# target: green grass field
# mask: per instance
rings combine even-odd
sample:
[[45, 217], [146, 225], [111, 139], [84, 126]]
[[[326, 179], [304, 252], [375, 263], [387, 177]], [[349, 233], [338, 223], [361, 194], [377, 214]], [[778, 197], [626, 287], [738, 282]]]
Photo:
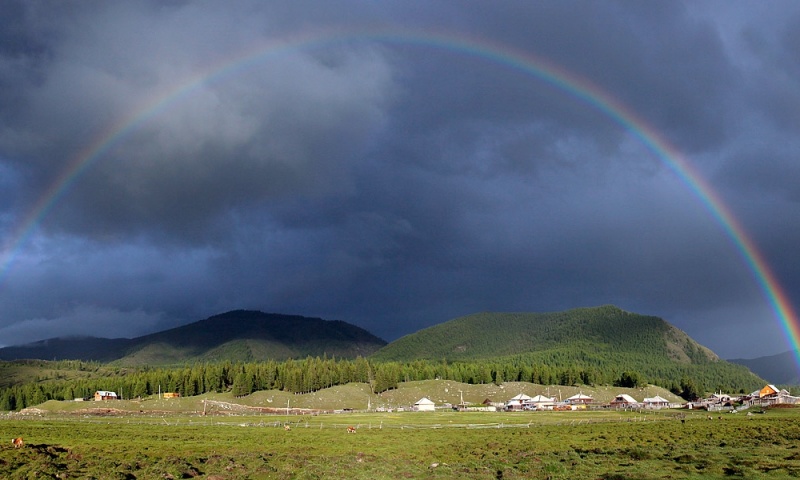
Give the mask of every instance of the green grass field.
[[[766, 415], [724, 414], [708, 419], [704, 412], [669, 411], [650, 413], [596, 411], [576, 412], [473, 413], [447, 412], [354, 413], [317, 415], [203, 415], [166, 412], [105, 416], [96, 414], [53, 412], [42, 415], [9, 415], [0, 417], [0, 438], [7, 438], [0, 450], [0, 477], [12, 479], [45, 478], [146, 479], [181, 478], [236, 479], [280, 478], [539, 478], [562, 479], [585, 478], [609, 479], [746, 478], [791, 478], [800, 476], [800, 409], [771, 409]], [[23, 436], [27, 445], [20, 450], [11, 447], [10, 438]], [[357, 434], [347, 434], [346, 426], [357, 427]]]

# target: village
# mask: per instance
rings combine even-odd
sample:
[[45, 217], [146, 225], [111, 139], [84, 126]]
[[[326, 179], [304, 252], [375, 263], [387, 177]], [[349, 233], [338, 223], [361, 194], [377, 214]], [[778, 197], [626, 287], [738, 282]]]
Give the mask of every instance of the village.
[[671, 402], [657, 395], [653, 397], [645, 397], [640, 401], [628, 394], [620, 394], [608, 403], [596, 402], [592, 396], [579, 393], [560, 401], [555, 398], [539, 394], [533, 397], [521, 393], [504, 402], [497, 402], [487, 399], [480, 405], [471, 405], [463, 402], [457, 405], [446, 404], [438, 405], [426, 397], [422, 398], [414, 404], [411, 411], [434, 411], [438, 409], [451, 409], [461, 411], [568, 411], [592, 409], [691, 409], [734, 413], [753, 407], [766, 407], [783, 404], [788, 405], [800, 404], [800, 397], [791, 396], [787, 390], [769, 384], [747, 395], [732, 395], [716, 393], [706, 398], [684, 403]]
[[[764, 408], [779, 405], [791, 405], [800, 404], [800, 397], [793, 396], [786, 390], [769, 384], [747, 395], [732, 395], [721, 393], [715, 393], [706, 398], [688, 402], [672, 402], [658, 395], [638, 400], [628, 393], [620, 393], [609, 402], [596, 401], [592, 396], [580, 392], [562, 400], [550, 396], [539, 394], [532, 397], [524, 393], [520, 393], [507, 400], [496, 401], [489, 398], [478, 404], [466, 402], [462, 399], [458, 404], [446, 403], [437, 403], [427, 397], [422, 397], [412, 405], [392, 407], [380, 406], [366, 409], [378, 412], [427, 412], [452, 410], [457, 411], [482, 412], [565, 411], [615, 409], [636, 410], [683, 409], [735, 413], [754, 407]], [[75, 401], [113, 401], [122, 399], [115, 391], [98, 390], [91, 398], [76, 398]], [[158, 393], [160, 399], [173, 399], [182, 397], [178, 392]], [[361, 410], [346, 408], [333, 411], [331, 413], [348, 413]]]

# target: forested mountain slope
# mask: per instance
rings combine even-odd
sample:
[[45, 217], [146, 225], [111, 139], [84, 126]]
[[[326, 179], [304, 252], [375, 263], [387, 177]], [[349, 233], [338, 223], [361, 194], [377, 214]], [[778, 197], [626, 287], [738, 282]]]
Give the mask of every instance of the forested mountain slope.
[[626, 370], [644, 375], [649, 382], [663, 385], [678, 384], [686, 377], [699, 379], [709, 386], [758, 385], [764, 381], [745, 368], [721, 360], [710, 350], [691, 339], [687, 334], [660, 318], [627, 312], [614, 306], [603, 306], [548, 313], [480, 313], [454, 319], [398, 339], [375, 353], [371, 358], [382, 361], [443, 360], [453, 362], [501, 359], [529, 365], [541, 365], [561, 371], [572, 368], [579, 372], [588, 372], [595, 382], [613, 381]]

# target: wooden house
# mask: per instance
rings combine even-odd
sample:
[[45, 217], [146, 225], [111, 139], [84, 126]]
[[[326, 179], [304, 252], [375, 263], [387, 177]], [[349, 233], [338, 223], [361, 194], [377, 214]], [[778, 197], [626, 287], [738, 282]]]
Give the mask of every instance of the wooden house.
[[791, 396], [787, 390], [783, 389], [779, 389], [773, 385], [769, 384], [757, 392], [753, 392], [744, 403], [751, 405], [767, 406], [779, 404], [800, 404], [800, 397]]
[[768, 384], [760, 390], [759, 390], [758, 394], [759, 398], [763, 398], [767, 397], [774, 396], [780, 393], [780, 390], [772, 384]]
[[96, 391], [94, 394], [94, 401], [111, 400], [118, 400], [118, 397], [116, 393], [112, 391]]
[[591, 403], [594, 401], [593, 397], [580, 393], [572, 396], [566, 399], [566, 402], [572, 405], [586, 405]]
[[625, 394], [620, 394], [615, 397], [609, 404], [613, 407], [630, 407], [637, 406], [638, 402], [634, 398], [629, 395]]

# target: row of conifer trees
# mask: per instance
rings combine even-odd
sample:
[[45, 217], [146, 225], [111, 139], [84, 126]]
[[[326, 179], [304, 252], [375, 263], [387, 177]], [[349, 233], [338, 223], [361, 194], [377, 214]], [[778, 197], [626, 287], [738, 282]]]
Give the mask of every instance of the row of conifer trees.
[[[492, 361], [454, 362], [421, 360], [410, 362], [375, 362], [362, 357], [351, 359], [310, 357], [299, 360], [252, 362], [229, 362], [199, 363], [176, 367], [116, 367], [81, 361], [49, 362], [49, 371], [59, 372], [50, 376], [40, 376], [36, 380], [0, 389], [0, 411], [17, 410], [52, 400], [68, 400], [91, 397], [97, 389], [114, 391], [123, 399], [144, 397], [163, 392], [177, 392], [184, 396], [230, 391], [236, 396], [244, 396], [259, 390], [281, 390], [296, 393], [306, 393], [353, 382], [367, 383], [376, 394], [396, 387], [402, 382], [437, 379], [451, 380], [471, 384], [485, 384], [518, 381], [549, 385], [615, 385], [625, 387], [636, 387], [648, 383], [656, 384], [688, 397], [699, 395], [708, 387], [703, 379], [693, 378], [690, 372], [670, 372], [670, 378], [653, 378], [634, 370], [617, 371], [590, 366], [555, 367], [544, 364], [526, 362], [523, 357]], [[740, 390], [738, 385], [711, 385], [715, 388]]]

